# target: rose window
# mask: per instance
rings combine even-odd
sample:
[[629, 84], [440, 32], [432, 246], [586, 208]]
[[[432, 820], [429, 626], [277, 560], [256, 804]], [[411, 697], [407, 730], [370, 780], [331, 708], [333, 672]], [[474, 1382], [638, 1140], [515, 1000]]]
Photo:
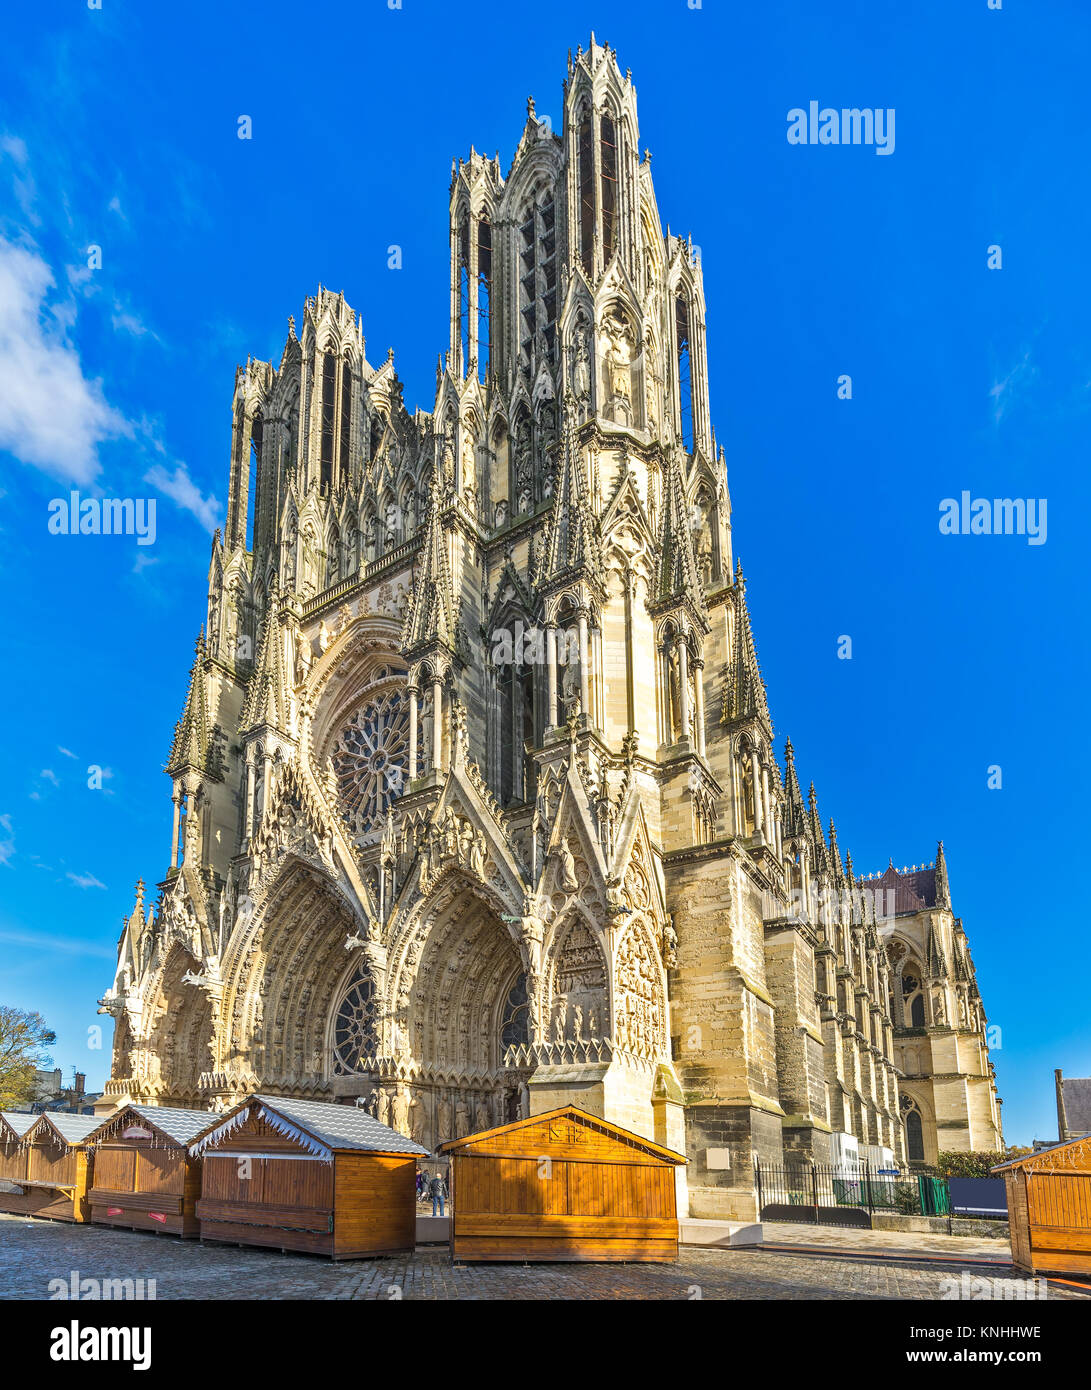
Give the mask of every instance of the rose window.
[[334, 1074], [349, 1074], [359, 1069], [360, 1059], [376, 1051], [376, 1008], [374, 982], [363, 971], [359, 971], [343, 999], [337, 1013], [334, 1030]]
[[408, 770], [409, 711], [407, 699], [402, 691], [394, 690], [375, 698], [356, 712], [333, 744], [331, 757], [342, 813], [346, 821], [358, 835], [378, 833], [390, 805], [404, 789]]

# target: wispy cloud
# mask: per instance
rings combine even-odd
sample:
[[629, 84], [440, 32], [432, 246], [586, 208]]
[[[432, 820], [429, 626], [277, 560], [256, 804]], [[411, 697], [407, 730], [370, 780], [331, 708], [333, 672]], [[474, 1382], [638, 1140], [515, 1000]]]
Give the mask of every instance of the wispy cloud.
[[60, 782], [55, 772], [49, 768], [44, 768], [39, 775], [43, 779], [50, 782], [53, 786], [59, 786]]
[[87, 485], [99, 473], [98, 446], [107, 439], [131, 432], [123, 416], [106, 401], [100, 382], [87, 378], [78, 352], [66, 335], [74, 316], [72, 303], [49, 305], [49, 293], [57, 286], [53, 272], [37, 250], [0, 238], [0, 379], [5, 384], [0, 394], [0, 446], [25, 463], [64, 479]]
[[1037, 367], [1031, 364], [1031, 351], [1028, 349], [1020, 360], [1002, 377], [994, 383], [988, 392], [994, 403], [994, 423], [998, 425], [1003, 417], [1024, 397], [1033, 384], [1039, 373]]
[[38, 947], [50, 951], [59, 951], [108, 959], [114, 959], [114, 952], [108, 947], [75, 939], [42, 934], [5, 930], [0, 930], [0, 944]]
[[194, 515], [205, 529], [210, 533], [218, 526], [221, 508], [219, 502], [212, 493], [205, 497], [191, 478], [184, 462], [179, 462], [172, 473], [164, 466], [157, 464], [152, 467], [145, 476], [145, 480], [171, 498], [178, 506]]
[[0, 839], [0, 865], [6, 865], [15, 853], [15, 846], [12, 817], [9, 812], [0, 816], [0, 826], [6, 835]]
[[106, 885], [99, 880], [92, 874], [79, 874], [69, 871], [66, 876], [70, 880], [78, 887], [85, 890], [90, 888], [105, 889]]
[[67, 748], [63, 746], [57, 746], [57, 751], [69, 758], [74, 759], [78, 759], [78, 755]]

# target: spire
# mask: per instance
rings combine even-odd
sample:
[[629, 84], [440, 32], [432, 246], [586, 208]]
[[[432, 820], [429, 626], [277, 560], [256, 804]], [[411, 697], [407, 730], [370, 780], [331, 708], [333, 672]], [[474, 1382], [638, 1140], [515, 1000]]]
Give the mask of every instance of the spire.
[[808, 802], [808, 814], [809, 828], [815, 856], [815, 870], [816, 876], [829, 871], [830, 865], [818, 807], [817, 797], [813, 781], [809, 785]]
[[768, 735], [772, 736], [772, 727], [764, 684], [756, 654], [746, 597], [746, 589], [741, 560], [736, 567], [735, 588], [736, 616], [733, 649], [729, 676], [730, 718], [736, 720], [748, 717], [758, 718]]
[[785, 762], [785, 789], [786, 801], [785, 836], [790, 837], [806, 834], [807, 813], [796, 770], [794, 749], [790, 738], [786, 738], [784, 754]]
[[560, 469], [540, 557], [537, 583], [541, 584], [570, 577], [572, 571], [581, 569], [598, 582], [602, 579], [602, 561], [599, 537], [590, 501], [590, 491], [575, 429], [576, 406], [570, 395], [565, 401], [565, 427]]
[[274, 584], [270, 589], [254, 672], [249, 681], [240, 721], [240, 732], [266, 725], [286, 733], [288, 728], [288, 684], [281, 637], [279, 592]]
[[674, 450], [668, 456], [664, 479], [664, 493], [659, 541], [658, 601], [690, 599], [703, 609], [703, 602], [678, 455]]
[[935, 895], [936, 905], [947, 910], [951, 910], [951, 897], [943, 842], [941, 839], [938, 843], [935, 865]]
[[403, 635], [403, 644], [408, 652], [430, 643], [436, 643], [455, 653], [458, 649], [459, 625], [448, 561], [446, 539], [440, 523], [440, 497], [434, 490], [420, 564]]
[[846, 876], [838, 845], [836, 828], [832, 816], [829, 822], [829, 851], [831, 866], [835, 881], [842, 882]]
[[195, 658], [191, 669], [185, 706], [181, 718], [175, 727], [175, 736], [166, 770], [172, 774], [187, 767], [197, 770], [204, 770], [208, 747], [209, 724], [205, 694], [203, 668], [206, 657], [205, 634], [202, 626], [195, 648]]

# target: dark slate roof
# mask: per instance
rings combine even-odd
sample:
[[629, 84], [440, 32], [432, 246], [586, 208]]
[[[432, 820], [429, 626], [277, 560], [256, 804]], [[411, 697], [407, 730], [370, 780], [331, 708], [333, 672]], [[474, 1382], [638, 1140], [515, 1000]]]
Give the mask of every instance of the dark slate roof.
[[1069, 1078], [1061, 1077], [1061, 1081], [1067, 1132], [1072, 1135], [1081, 1135], [1091, 1133], [1091, 1078]]
[[880, 875], [874, 875], [863, 879], [862, 886], [872, 894], [881, 889], [884, 895], [879, 901], [879, 908], [888, 916], [890, 899], [886, 894], [893, 894], [894, 915], [911, 914], [936, 906], [935, 864], [901, 873], [891, 865]]
[[84, 1141], [93, 1131], [102, 1125], [101, 1117], [67, 1112], [49, 1111], [36, 1118], [46, 1120], [69, 1145], [76, 1145]]
[[304, 1130], [330, 1149], [348, 1149], [366, 1151], [402, 1153], [427, 1156], [428, 1150], [373, 1118], [360, 1108], [326, 1102], [315, 1102], [257, 1094], [252, 1100]]
[[2, 1111], [0, 1115], [5, 1123], [19, 1136], [23, 1136], [40, 1117], [38, 1114], [26, 1112]]
[[105, 1122], [100, 1122], [99, 1128], [105, 1131], [111, 1125], [124, 1113], [131, 1113], [145, 1120], [169, 1138], [181, 1145], [187, 1145], [219, 1118], [211, 1112], [136, 1104], [128, 1104]]

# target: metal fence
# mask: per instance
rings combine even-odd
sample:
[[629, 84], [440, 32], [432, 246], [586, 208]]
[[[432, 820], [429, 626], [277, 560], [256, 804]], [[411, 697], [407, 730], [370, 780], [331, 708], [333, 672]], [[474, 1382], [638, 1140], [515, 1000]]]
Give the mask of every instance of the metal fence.
[[872, 1169], [868, 1164], [852, 1167], [803, 1163], [783, 1165], [756, 1164], [756, 1187], [760, 1220], [801, 1222], [813, 1224], [871, 1227], [874, 1212], [888, 1212], [906, 1215], [948, 1215], [950, 1204], [946, 1181], [931, 1174]]

